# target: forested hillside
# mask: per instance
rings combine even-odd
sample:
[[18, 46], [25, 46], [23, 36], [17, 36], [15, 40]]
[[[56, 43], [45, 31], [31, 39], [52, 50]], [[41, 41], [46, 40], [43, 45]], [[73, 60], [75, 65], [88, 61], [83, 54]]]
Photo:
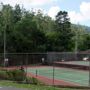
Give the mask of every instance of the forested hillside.
[[24, 52], [29, 52], [27, 53], [36, 52], [47, 52], [56, 51], [60, 52], [65, 51], [73, 51], [75, 50], [76, 42], [78, 43], [78, 47], [77, 45], [79, 51], [81, 50], [85, 50], [90, 49], [90, 33], [88, 33], [86, 32], [90, 30], [90, 27], [87, 31], [86, 27], [84, 27], [80, 25], [75, 25], [71, 24], [70, 19], [68, 16], [68, 12], [66, 11], [61, 11], [57, 13], [56, 18], [57, 19], [53, 20], [47, 15], [44, 15], [42, 11], [40, 10], [39, 9], [37, 13], [32, 10], [30, 11], [25, 10], [24, 8], [20, 8], [19, 4], [14, 7], [9, 6], [11, 5], [3, 5], [2, 3], [1, 7], [2, 7], [0, 10], [0, 52], [1, 54], [4, 50], [4, 40], [5, 38], [6, 46], [6, 52], [12, 53], [13, 52], [19, 52], [17, 53]]

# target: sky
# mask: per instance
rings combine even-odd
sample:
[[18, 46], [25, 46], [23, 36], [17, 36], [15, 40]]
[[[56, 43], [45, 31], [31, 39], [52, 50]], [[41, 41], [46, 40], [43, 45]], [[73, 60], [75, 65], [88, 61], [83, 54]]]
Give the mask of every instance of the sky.
[[83, 25], [90, 26], [90, 0], [0, 0], [0, 2], [2, 2], [4, 4], [10, 4], [11, 6], [15, 6], [16, 4], [20, 4], [22, 7], [22, 4], [24, 8], [28, 10], [31, 10], [32, 8], [37, 11], [39, 9], [41, 9], [43, 12], [44, 13], [48, 15], [54, 19], [55, 19], [56, 14], [60, 11], [67, 11], [70, 18], [70, 21], [75, 24], [79, 24]]

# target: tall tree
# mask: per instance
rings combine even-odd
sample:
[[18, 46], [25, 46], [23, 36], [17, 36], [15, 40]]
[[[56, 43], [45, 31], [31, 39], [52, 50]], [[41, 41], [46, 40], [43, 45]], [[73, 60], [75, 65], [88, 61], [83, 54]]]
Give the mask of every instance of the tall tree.
[[82, 43], [79, 44], [79, 51], [82, 51], [90, 49], [90, 33], [86, 34], [83, 35], [83, 39]]
[[15, 23], [21, 20], [22, 16], [22, 11], [19, 5], [17, 4], [15, 7], [14, 11], [13, 9], [14, 15], [14, 23]]
[[89, 35], [85, 33], [87, 33], [87, 32], [85, 28], [85, 27], [82, 26], [78, 24], [79, 25], [74, 25], [74, 23], [71, 27], [72, 30], [74, 34], [73, 41], [74, 45], [73, 50], [74, 51], [78, 50], [77, 51], [85, 50], [86, 48], [84, 45], [86, 44], [84, 43], [86, 39], [86, 37]]
[[54, 24], [55, 24], [54, 20], [50, 19], [52, 18], [48, 16], [43, 14], [43, 13], [40, 9], [37, 14], [36, 12], [36, 15], [33, 17], [35, 18], [33, 18], [37, 25], [38, 29], [44, 32], [45, 33], [52, 32], [54, 28]]
[[71, 30], [71, 25], [69, 17], [68, 18], [68, 13], [65, 11], [61, 11], [57, 13], [59, 14], [56, 15], [56, 20], [57, 26], [56, 30], [58, 34], [58, 40], [57, 44], [59, 52], [60, 51], [70, 51], [72, 47], [72, 40], [73, 34]]
[[26, 13], [26, 15], [21, 19], [22, 20], [18, 22], [15, 27], [15, 33], [14, 33], [16, 41], [15, 42], [16, 44], [14, 45], [18, 46], [16, 48], [17, 52], [39, 52], [45, 50], [42, 48], [44, 48], [43, 44], [44, 45], [45, 36], [44, 33], [40, 31], [37, 27], [37, 25], [35, 21], [33, 21], [33, 17], [32, 13], [28, 13], [30, 12]]

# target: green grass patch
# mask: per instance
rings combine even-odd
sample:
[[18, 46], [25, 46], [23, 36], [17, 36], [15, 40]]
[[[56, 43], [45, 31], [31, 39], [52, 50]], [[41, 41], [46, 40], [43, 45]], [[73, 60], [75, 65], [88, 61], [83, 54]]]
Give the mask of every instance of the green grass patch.
[[[38, 85], [26, 84], [22, 84], [18, 83], [20, 84], [10, 81], [7, 81], [3, 80], [1, 81], [0, 82], [0, 86], [10, 86], [20, 88], [29, 88], [31, 90], [76, 90], [77, 89], [63, 88], [58, 88], [50, 86]], [[83, 90], [82, 89], [78, 89], [79, 90]]]

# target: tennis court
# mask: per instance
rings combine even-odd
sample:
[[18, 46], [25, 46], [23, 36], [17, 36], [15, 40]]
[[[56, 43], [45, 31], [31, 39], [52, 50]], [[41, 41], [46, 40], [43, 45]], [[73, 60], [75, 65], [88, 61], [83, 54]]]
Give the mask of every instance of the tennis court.
[[48, 78], [53, 79], [53, 70], [54, 72], [54, 79], [57, 80], [63, 80], [70, 83], [76, 84], [82, 86], [88, 86], [89, 82], [89, 72], [87, 71], [77, 70], [65, 68], [53, 67], [45, 66], [47, 67], [33, 67], [29, 68], [28, 66], [27, 71], [29, 73], [36, 74], [37, 72], [37, 75], [43, 76]]
[[[89, 66], [89, 61], [67, 61], [65, 62], [59, 62], [62, 63], [69, 64], [78, 65]], [[59, 63], [58, 61], [57, 63]]]

